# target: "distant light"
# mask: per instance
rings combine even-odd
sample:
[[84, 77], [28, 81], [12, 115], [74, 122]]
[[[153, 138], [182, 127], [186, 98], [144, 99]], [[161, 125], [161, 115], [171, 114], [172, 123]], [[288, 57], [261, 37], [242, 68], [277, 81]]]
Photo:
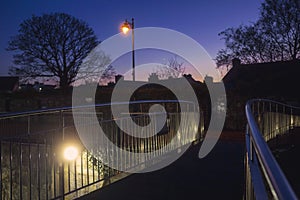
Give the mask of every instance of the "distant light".
[[39, 92], [43, 91], [42, 90], [41, 86], [40, 88], [39, 86]]
[[76, 159], [79, 153], [77, 148], [73, 146], [69, 146], [65, 148], [64, 151], [64, 158], [67, 160], [71, 161]]

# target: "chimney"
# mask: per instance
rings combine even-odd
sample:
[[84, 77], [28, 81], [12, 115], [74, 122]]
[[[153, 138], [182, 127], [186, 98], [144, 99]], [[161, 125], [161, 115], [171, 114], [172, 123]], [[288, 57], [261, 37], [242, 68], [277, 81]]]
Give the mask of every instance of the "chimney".
[[158, 77], [157, 73], [151, 73], [148, 78], [148, 82], [158, 82], [159, 81], [159, 77]]
[[118, 74], [118, 75], [115, 76], [115, 83], [116, 83], [120, 80], [124, 80], [124, 77], [123, 76]]
[[241, 65], [241, 60], [237, 58], [233, 58], [235, 59], [232, 59], [232, 67], [236, 67]]
[[211, 84], [213, 83], [213, 77], [206, 75], [204, 78], [204, 83], [208, 84], [206, 83]]

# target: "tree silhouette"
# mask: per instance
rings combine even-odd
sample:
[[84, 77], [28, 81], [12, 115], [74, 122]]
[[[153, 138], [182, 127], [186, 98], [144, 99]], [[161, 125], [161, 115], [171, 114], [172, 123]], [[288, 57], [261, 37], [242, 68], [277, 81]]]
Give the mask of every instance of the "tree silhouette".
[[225, 49], [220, 49], [216, 57], [216, 62], [218, 67], [230, 65], [232, 58], [239, 58], [244, 63], [249, 63], [268, 62], [290, 60], [300, 58], [300, 4], [299, 0], [265, 0], [265, 2], [261, 4], [260, 15], [258, 21], [249, 25], [241, 25], [236, 28], [228, 28], [219, 34], [225, 42]]
[[179, 61], [177, 56], [175, 56], [170, 58], [169, 58], [167, 63], [166, 63], [162, 65], [157, 66], [158, 68], [156, 73], [157, 73], [159, 77], [163, 79], [170, 78], [178, 78], [184, 74], [185, 70], [184, 62], [180, 61]]
[[52, 14], [45, 14], [41, 16], [33, 16], [20, 24], [19, 33], [10, 40], [7, 50], [17, 52], [13, 57], [16, 66], [11, 67], [10, 72], [25, 78], [46, 77], [50, 77], [59, 79], [59, 86], [62, 88], [67, 88], [74, 81], [82, 61], [87, 55], [100, 42], [98, 42], [93, 30], [88, 25], [88, 24], [65, 13], [56, 13]]

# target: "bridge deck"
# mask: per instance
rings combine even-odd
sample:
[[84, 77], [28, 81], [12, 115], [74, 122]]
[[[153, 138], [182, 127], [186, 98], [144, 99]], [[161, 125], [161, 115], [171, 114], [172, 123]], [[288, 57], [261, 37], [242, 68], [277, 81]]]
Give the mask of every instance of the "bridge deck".
[[200, 144], [194, 145], [179, 159], [168, 167], [154, 172], [142, 174], [134, 174], [101, 189], [80, 198], [80, 200], [91, 199], [99, 199], [112, 200], [116, 199], [129, 200], [157, 200], [180, 199], [190, 199], [194, 198], [201, 199], [242, 199], [244, 186], [244, 140], [240, 138], [243, 133], [238, 133], [238, 137], [233, 137], [228, 133], [223, 133], [221, 139], [207, 157], [199, 160], [198, 155]]
[[300, 149], [300, 128], [298, 127], [294, 129], [288, 134], [278, 138], [278, 141], [275, 140], [275, 144], [277, 141], [277, 147], [276, 145], [272, 148], [275, 156], [281, 168], [285, 174], [293, 189], [298, 197], [300, 197], [300, 165], [299, 161]]

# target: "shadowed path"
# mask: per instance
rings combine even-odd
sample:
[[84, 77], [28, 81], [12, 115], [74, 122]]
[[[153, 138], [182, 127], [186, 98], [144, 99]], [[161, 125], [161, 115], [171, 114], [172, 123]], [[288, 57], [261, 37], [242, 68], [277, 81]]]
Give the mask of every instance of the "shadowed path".
[[192, 199], [242, 199], [244, 186], [244, 142], [240, 139], [230, 139], [223, 137], [217, 144], [209, 155], [202, 159], [198, 159], [200, 144], [192, 146], [184, 155], [171, 165], [160, 170], [148, 173], [140, 174], [134, 174], [101, 189], [80, 198], [80, 200], [90, 199], [121, 200], [155, 200]]
[[287, 134], [274, 139], [273, 144], [274, 147], [272, 148], [273, 152], [274, 155], [284, 173], [291, 185], [297, 196], [300, 197], [300, 164], [299, 160], [300, 150], [300, 127], [296, 127]]

